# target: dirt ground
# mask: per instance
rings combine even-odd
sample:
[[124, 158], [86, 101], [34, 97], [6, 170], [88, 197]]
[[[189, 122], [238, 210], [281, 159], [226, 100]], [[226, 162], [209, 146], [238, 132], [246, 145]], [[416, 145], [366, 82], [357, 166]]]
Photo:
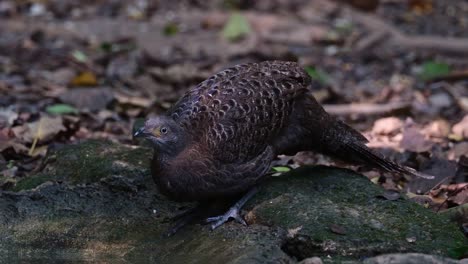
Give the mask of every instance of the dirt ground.
[[[0, 6], [0, 190], [13, 190], [17, 182], [40, 171], [47, 152], [64, 145], [92, 138], [103, 138], [125, 144], [133, 144], [132, 131], [145, 117], [162, 113], [188, 89], [221, 69], [240, 63], [270, 60], [290, 60], [300, 62], [311, 76], [323, 85], [315, 91], [315, 97], [331, 112], [366, 135], [370, 145], [396, 161], [435, 176], [435, 180], [410, 179], [400, 175], [388, 175], [362, 167], [352, 167], [387, 189], [405, 192], [414, 200], [436, 211], [466, 206], [468, 200], [468, 2], [461, 0], [446, 1], [416, 0], [382, 0], [374, 10], [364, 10], [335, 1], [276, 0], [148, 1], [105, 0], [93, 1], [50, 0], [38, 1], [2, 0]], [[309, 164], [348, 166], [314, 153], [302, 153], [292, 157], [278, 157], [278, 164], [294, 167]]]

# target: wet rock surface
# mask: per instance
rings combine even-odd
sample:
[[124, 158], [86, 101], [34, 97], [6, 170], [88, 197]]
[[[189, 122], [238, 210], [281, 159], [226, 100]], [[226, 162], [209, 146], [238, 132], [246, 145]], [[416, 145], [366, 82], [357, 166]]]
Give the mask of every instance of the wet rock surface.
[[[170, 225], [170, 217], [192, 205], [170, 202], [158, 193], [149, 173], [148, 164], [152, 150], [141, 147], [133, 147], [102, 141], [88, 141], [75, 145], [70, 145], [49, 154], [42, 171], [18, 183], [15, 191], [0, 192], [0, 252], [4, 261], [31, 261], [51, 263], [70, 260], [87, 262], [108, 261], [115, 263], [134, 263], [138, 261], [165, 263], [292, 263], [316, 256], [321, 258], [323, 262], [359, 261], [387, 253], [406, 252], [416, 252], [451, 257], [460, 257], [466, 249], [466, 240], [456, 226], [447, 219], [403, 198], [388, 201], [383, 195], [384, 190], [373, 184], [366, 178], [348, 170], [328, 167], [303, 167], [281, 176], [272, 178], [246, 207], [246, 218], [250, 225], [246, 227], [231, 222], [214, 231], [209, 231], [209, 226], [193, 225], [168, 238], [162, 235]], [[388, 262], [368, 262], [373, 263], [392, 263]]]

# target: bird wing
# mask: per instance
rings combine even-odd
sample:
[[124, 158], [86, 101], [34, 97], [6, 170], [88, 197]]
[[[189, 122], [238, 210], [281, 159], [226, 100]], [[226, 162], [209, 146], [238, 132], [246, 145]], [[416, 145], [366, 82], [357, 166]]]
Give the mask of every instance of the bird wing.
[[310, 84], [310, 77], [294, 62], [263, 62], [238, 65], [220, 72], [201, 83], [189, 91], [179, 100], [169, 112], [170, 116], [184, 127], [192, 136], [192, 140], [202, 143], [213, 153], [215, 157], [223, 162], [245, 162], [262, 153], [272, 140], [286, 124], [293, 107], [294, 99], [305, 94]]
[[[262, 152], [251, 160], [242, 164], [234, 163], [224, 163], [206, 154], [205, 146], [200, 145], [196, 145], [188, 148], [178, 155], [171, 163], [169, 167], [171, 171], [167, 172], [168, 177], [164, 178], [160, 184], [164, 184], [173, 189], [172, 193], [176, 193], [184, 197], [173, 197], [177, 200], [207, 200], [219, 197], [225, 197], [238, 194], [246, 191], [258, 183], [261, 178], [267, 173], [270, 168], [274, 155], [272, 148], [268, 147]], [[161, 180], [160, 176], [157, 180]]]

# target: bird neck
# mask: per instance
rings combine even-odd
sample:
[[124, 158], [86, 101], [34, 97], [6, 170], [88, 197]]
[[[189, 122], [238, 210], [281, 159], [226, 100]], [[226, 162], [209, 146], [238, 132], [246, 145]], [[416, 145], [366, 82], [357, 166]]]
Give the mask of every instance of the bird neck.
[[186, 146], [186, 142], [185, 138], [179, 138], [179, 140], [170, 144], [158, 144], [154, 146], [154, 152], [153, 161], [163, 166], [178, 155], [185, 147]]
[[168, 157], [165, 155], [161, 155], [161, 153], [158, 153], [156, 149], [155, 148], [153, 156], [153, 160], [151, 164], [152, 166], [152, 171], [157, 172], [162, 171], [167, 165], [168, 167]]

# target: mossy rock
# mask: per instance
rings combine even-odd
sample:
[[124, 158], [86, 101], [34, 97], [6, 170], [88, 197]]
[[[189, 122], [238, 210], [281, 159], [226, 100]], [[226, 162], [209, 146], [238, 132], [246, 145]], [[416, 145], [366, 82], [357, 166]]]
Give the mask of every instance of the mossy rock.
[[164, 263], [293, 263], [308, 257], [319, 256], [326, 262], [358, 261], [385, 253], [410, 252], [429, 253], [443, 256], [458, 257], [466, 250], [466, 240], [456, 226], [445, 218], [406, 199], [388, 200], [382, 197], [383, 190], [364, 177], [349, 170], [325, 167], [304, 167], [278, 177], [273, 177], [261, 187], [261, 191], [246, 206], [246, 218], [250, 225], [246, 227], [233, 222], [228, 223], [214, 231], [203, 225], [191, 225], [169, 238], [162, 236], [170, 225], [171, 216], [191, 205], [171, 202], [157, 192], [148, 169], [148, 161], [152, 152], [146, 148], [125, 146], [109, 142], [91, 141], [68, 146], [56, 152], [50, 159], [37, 182], [18, 192], [0, 192], [0, 251], [3, 260], [11, 263], [20, 261], [27, 262], [79, 261], [125, 263], [145, 262]]
[[45, 166], [41, 173], [23, 179], [16, 183], [15, 191], [32, 189], [45, 182], [50, 181], [65, 181], [74, 184], [84, 184], [96, 182], [110, 175], [120, 175], [131, 178], [143, 175], [149, 176], [149, 163], [152, 156], [152, 149], [125, 145], [103, 140], [88, 140], [78, 144], [65, 146], [48, 154], [44, 162]]
[[286, 240], [282, 247], [289, 254], [301, 259], [313, 256], [321, 256], [336, 255], [345, 258], [363, 258], [387, 253], [402, 252], [416, 252], [458, 257], [468, 250], [467, 241], [457, 227], [446, 217], [438, 215], [404, 198], [390, 200], [384, 199], [384, 190], [378, 186], [370, 183], [368, 179], [351, 171], [326, 167], [302, 167], [286, 175], [272, 180], [268, 187], [257, 195], [254, 207], [247, 216], [251, 223], [272, 226], [277, 226], [294, 231], [294, 235]]

